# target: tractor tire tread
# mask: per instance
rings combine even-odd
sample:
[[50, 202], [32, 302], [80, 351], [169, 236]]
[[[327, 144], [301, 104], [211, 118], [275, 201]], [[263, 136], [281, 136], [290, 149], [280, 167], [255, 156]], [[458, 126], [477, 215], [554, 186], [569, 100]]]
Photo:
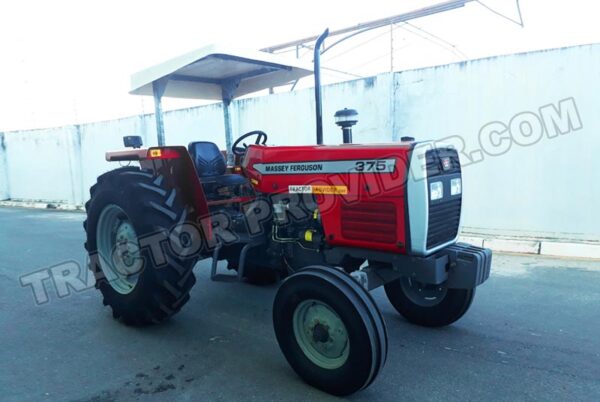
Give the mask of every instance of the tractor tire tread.
[[[139, 326], [162, 322], [178, 312], [190, 298], [189, 293], [196, 281], [193, 270], [197, 258], [183, 258], [170, 250], [165, 253], [166, 265], [156, 267], [152, 258], [144, 258], [148, 265], [145, 269], [153, 270], [153, 274], [145, 275], [149, 282], [145, 285], [148, 289], [140, 289], [134, 300], [118, 294], [104, 278], [97, 281], [96, 286], [103, 293], [103, 304], [112, 307], [113, 317], [129, 325]], [[136, 167], [124, 167], [105, 173], [99, 177], [97, 183], [90, 188], [91, 199], [85, 204], [88, 217], [84, 224], [88, 237], [85, 246], [90, 255], [95, 251], [95, 235], [87, 230], [97, 227], [90, 228], [89, 221], [90, 212], [98, 208], [94, 203], [95, 198], [101, 192], [115, 194], [117, 198], [126, 192], [129, 197], [133, 194], [140, 205], [139, 216], [143, 217], [145, 227], [151, 227], [153, 231], [167, 233], [177, 224], [187, 217], [187, 208], [177, 197], [177, 189], [165, 187], [164, 177]], [[153, 233], [149, 229], [137, 234], [139, 237]], [[90, 262], [90, 269], [94, 272], [95, 268]]]

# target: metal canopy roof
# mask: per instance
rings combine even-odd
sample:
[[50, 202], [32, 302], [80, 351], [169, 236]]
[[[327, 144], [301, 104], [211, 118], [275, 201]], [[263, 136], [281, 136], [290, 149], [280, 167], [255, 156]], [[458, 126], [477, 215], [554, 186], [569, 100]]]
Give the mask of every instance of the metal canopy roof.
[[164, 91], [160, 96], [182, 98], [220, 100], [229, 101], [236, 97], [268, 88], [284, 85], [303, 77], [312, 74], [312, 69], [299, 63], [290, 62], [275, 55], [259, 51], [242, 51], [211, 45], [188, 53], [144, 70], [134, 74], [131, 78], [131, 94], [144, 95], [153, 95], [153, 83], [160, 80], [164, 86]]

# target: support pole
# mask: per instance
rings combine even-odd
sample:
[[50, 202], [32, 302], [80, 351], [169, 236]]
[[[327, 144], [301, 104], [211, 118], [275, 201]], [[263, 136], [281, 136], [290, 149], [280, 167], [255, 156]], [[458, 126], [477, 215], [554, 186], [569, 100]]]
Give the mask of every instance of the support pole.
[[162, 111], [162, 104], [161, 100], [166, 88], [168, 78], [165, 77], [160, 79], [153, 82], [152, 84], [154, 100], [155, 112], [156, 125], [158, 146], [165, 146], [165, 139], [163, 118]]
[[223, 111], [225, 134], [227, 154], [227, 165], [232, 167], [234, 160], [232, 150], [232, 145], [233, 141], [232, 136], [231, 120], [229, 111], [231, 100], [223, 100]]
[[239, 79], [231, 79], [223, 82], [221, 86], [223, 105], [223, 111], [225, 134], [227, 154], [227, 166], [233, 166], [235, 159], [232, 150], [233, 138], [230, 113], [229, 108], [236, 91], [239, 85], [240, 81]]

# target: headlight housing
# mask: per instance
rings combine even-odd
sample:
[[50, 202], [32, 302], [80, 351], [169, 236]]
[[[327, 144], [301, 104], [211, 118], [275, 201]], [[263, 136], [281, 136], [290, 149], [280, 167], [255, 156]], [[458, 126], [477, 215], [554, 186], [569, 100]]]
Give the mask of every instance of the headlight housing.
[[450, 190], [451, 196], [458, 195], [462, 193], [462, 183], [461, 178], [455, 178], [451, 180], [450, 185]]
[[436, 182], [431, 182], [429, 186], [430, 200], [433, 201], [443, 198], [443, 183], [440, 181], [434, 181]]

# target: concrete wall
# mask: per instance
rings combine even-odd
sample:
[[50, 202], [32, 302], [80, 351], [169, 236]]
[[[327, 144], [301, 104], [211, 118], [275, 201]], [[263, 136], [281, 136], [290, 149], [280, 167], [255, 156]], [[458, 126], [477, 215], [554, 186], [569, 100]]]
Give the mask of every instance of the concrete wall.
[[5, 134], [0, 132], [0, 200], [9, 198], [10, 194], [9, 183], [9, 176], [7, 168], [7, 156], [5, 138]]
[[[595, 158], [600, 152], [600, 113], [596, 113], [600, 97], [596, 88], [600, 79], [600, 45], [582, 46], [498, 57], [437, 67], [394, 73], [324, 87], [324, 137], [326, 143], [339, 143], [341, 135], [332, 118], [335, 111], [344, 107], [355, 107], [361, 115], [354, 132], [354, 142], [389, 142], [407, 134], [420, 139], [444, 139], [466, 150], [463, 155], [465, 196], [463, 225], [475, 231], [600, 240], [600, 214], [595, 207], [600, 204], [600, 171]], [[99, 174], [114, 166], [104, 161], [105, 150], [121, 148], [121, 136], [136, 134], [142, 135], [147, 145], [155, 145], [155, 126], [152, 114], [111, 121], [42, 130], [9, 132], [0, 137], [0, 188], [0, 198], [58, 201], [81, 205], [88, 196], [88, 190]], [[233, 132], [239, 134], [255, 129], [267, 131], [271, 145], [314, 143], [314, 96], [311, 89], [240, 100], [232, 103]], [[222, 105], [215, 104], [165, 113], [166, 142], [173, 144], [186, 144], [193, 140], [211, 140], [224, 148]], [[495, 147], [480, 143], [480, 134], [501, 145]], [[532, 141], [539, 134], [539, 141]]]
[[[419, 138], [441, 138], [457, 134], [465, 140], [467, 150], [480, 148], [479, 132], [491, 122], [497, 121], [509, 127], [512, 118], [516, 122], [522, 119], [535, 121], [534, 115], [540, 116], [564, 99], [563, 118], [568, 104], [575, 104], [579, 115], [572, 113], [574, 127], [565, 134], [556, 135], [555, 128], [540, 117], [542, 127], [533, 129], [543, 131], [542, 139], [532, 145], [524, 146], [514, 143], [506, 153], [498, 156], [483, 155], [484, 159], [481, 163], [474, 163], [464, 169], [465, 203], [463, 225], [512, 232], [541, 232], [550, 236], [600, 239], [600, 166], [597, 161], [600, 150], [600, 114], [598, 110], [600, 95], [597, 89], [600, 81], [600, 45], [591, 45], [506, 56], [406, 72], [396, 75], [396, 123], [399, 132], [411, 134]], [[508, 130], [518, 139], [520, 129], [513, 127]]]
[[28, 131], [22, 131], [6, 133], [4, 140], [6, 151], [5, 168], [8, 172], [8, 180], [9, 196], [14, 199], [52, 200], [66, 202], [77, 202], [75, 195], [80, 186], [76, 181], [78, 167], [75, 158], [76, 138], [74, 125], [46, 130]]

